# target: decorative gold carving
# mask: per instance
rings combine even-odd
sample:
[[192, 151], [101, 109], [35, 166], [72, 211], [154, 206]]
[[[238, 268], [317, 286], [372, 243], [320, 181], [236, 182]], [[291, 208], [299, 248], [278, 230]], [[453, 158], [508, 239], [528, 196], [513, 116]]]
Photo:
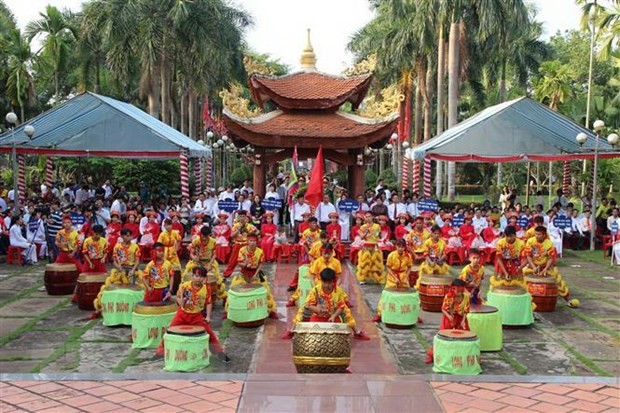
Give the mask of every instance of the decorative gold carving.
[[219, 94], [222, 99], [224, 107], [236, 115], [247, 118], [257, 117], [263, 113], [259, 108], [249, 109], [250, 100], [243, 97], [243, 87], [237, 83], [231, 83], [228, 89], [222, 89]]
[[263, 75], [274, 75], [274, 68], [269, 68], [266, 62], [259, 61], [250, 55], [244, 55], [243, 62], [247, 75], [255, 73]]
[[316, 55], [310, 41], [310, 29], [307, 29], [307, 41], [306, 45], [303, 50], [300, 61], [302, 70], [316, 70]]
[[372, 54], [366, 58], [354, 64], [353, 67], [347, 69], [342, 73], [346, 76], [351, 76], [362, 75], [366, 74], [373, 73], [376, 67], [377, 63], [377, 59], [376, 54]]
[[386, 117], [398, 111], [400, 102], [404, 101], [405, 97], [400, 91], [396, 84], [394, 84], [380, 91], [380, 98], [373, 94], [367, 97], [362, 104], [358, 112], [358, 115], [369, 118], [381, 118]]

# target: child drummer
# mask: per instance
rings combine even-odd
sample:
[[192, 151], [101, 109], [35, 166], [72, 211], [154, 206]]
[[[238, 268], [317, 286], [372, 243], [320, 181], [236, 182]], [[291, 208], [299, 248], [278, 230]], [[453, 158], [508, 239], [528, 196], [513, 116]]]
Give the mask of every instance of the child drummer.
[[[410, 253], [407, 250], [407, 245], [404, 239], [401, 238], [396, 240], [396, 250], [389, 254], [386, 262], [387, 276], [385, 288], [407, 289], [410, 288], [408, 273], [414, 263]], [[381, 322], [381, 303], [380, 302], [377, 307], [377, 315], [373, 316], [372, 322]]]
[[[293, 322], [293, 326], [297, 323], [302, 321], [304, 310], [308, 311], [312, 314], [310, 318], [310, 322], [333, 322], [337, 323], [344, 322], [354, 331], [354, 339], [363, 340], [370, 340], [369, 336], [361, 330], [357, 329], [355, 320], [348, 306], [347, 306], [341, 289], [337, 288], [336, 279], [336, 273], [330, 268], [326, 268], [321, 271], [320, 276], [321, 282], [314, 286], [310, 292], [307, 298], [304, 306], [300, 308]], [[293, 336], [292, 328], [284, 334], [283, 339], [291, 339]]]
[[104, 237], [104, 228], [100, 225], [93, 225], [93, 234], [89, 237], [85, 239], [82, 248], [82, 252], [84, 260], [84, 264], [82, 268], [82, 272], [94, 272], [107, 273], [107, 269], [105, 263], [108, 253], [108, 244]]
[[507, 226], [504, 231], [504, 237], [498, 240], [496, 246], [496, 251], [495, 274], [490, 280], [490, 289], [492, 290], [499, 286], [518, 286], [526, 289], [527, 287], [523, 279], [523, 268], [526, 263], [521, 257], [525, 244], [522, 240], [518, 239], [516, 235], [517, 231], [514, 226]]
[[185, 268], [184, 277], [185, 281], [191, 279], [194, 268], [201, 266], [205, 268], [216, 284], [209, 286], [217, 291], [212, 291], [218, 298], [223, 300], [225, 306], [227, 295], [224, 282], [219, 269], [219, 265], [216, 259], [216, 240], [211, 235], [211, 228], [207, 226], [200, 227], [199, 236], [193, 238], [189, 247], [191, 260], [187, 264]]
[[77, 259], [79, 251], [78, 232], [73, 229], [70, 215], [64, 215], [62, 222], [63, 228], [57, 232], [55, 242], [55, 244], [59, 252], [55, 262], [58, 264], [78, 264]]
[[169, 288], [174, 269], [171, 263], [165, 259], [165, 249], [164, 245], [158, 242], [153, 245], [153, 252], [154, 258], [147, 265], [142, 274], [142, 279], [145, 289], [144, 302], [158, 302], [167, 301], [171, 298], [171, 294]]
[[[466, 289], [466, 283], [460, 279], [455, 279], [452, 284], [442, 303], [442, 317], [439, 330], [453, 329], [460, 330], [469, 330], [469, 326], [467, 320], [467, 315], [470, 310], [470, 296]], [[429, 364], [433, 362], [433, 347], [431, 347], [427, 353], [426, 363]]]
[[476, 249], [471, 249], [469, 252], [469, 257], [470, 263], [463, 268], [458, 278], [464, 282], [465, 282], [466, 289], [470, 295], [472, 304], [482, 304], [482, 302], [480, 294], [481, 284], [484, 277], [484, 268], [480, 260], [480, 251]]
[[431, 230], [431, 236], [423, 244], [424, 250], [424, 261], [421, 265], [419, 270], [420, 278], [425, 275], [446, 275], [449, 271], [449, 267], [446, 262], [446, 242], [441, 237], [441, 228], [435, 224]]
[[[194, 267], [191, 280], [182, 283], [178, 289], [176, 297], [178, 308], [171, 322], [170, 327], [180, 325], [190, 325], [204, 327], [209, 336], [209, 345], [211, 353], [216, 355], [218, 359], [225, 363], [230, 363], [231, 359], [226, 354], [210, 324], [212, 311], [211, 292], [206, 282], [207, 270], [202, 267]], [[162, 340], [156, 352], [161, 357], [164, 353], [164, 341]]]

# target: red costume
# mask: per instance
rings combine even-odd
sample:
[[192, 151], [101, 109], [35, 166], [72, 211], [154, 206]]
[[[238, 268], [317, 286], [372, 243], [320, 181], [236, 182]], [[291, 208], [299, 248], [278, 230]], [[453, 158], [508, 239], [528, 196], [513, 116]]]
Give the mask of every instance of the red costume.
[[265, 259], [268, 261], [274, 261], [274, 247], [275, 239], [277, 231], [277, 226], [274, 224], [263, 223], [261, 226], [261, 236], [260, 247], [263, 251], [265, 255]]
[[345, 249], [344, 245], [340, 242], [341, 238], [341, 234], [342, 230], [340, 224], [336, 223], [331, 223], [326, 226], [326, 230], [328, 237], [329, 241], [332, 245], [334, 249], [335, 255], [338, 260], [344, 259]]
[[[225, 222], [223, 223], [219, 223], [213, 227], [213, 236], [216, 240], [216, 248], [215, 250], [216, 258], [220, 263], [224, 263], [228, 262], [229, 255], [231, 247], [230, 246], [231, 229], [229, 225]], [[191, 236], [194, 238], [194, 235]]]
[[133, 223], [128, 222], [123, 225], [123, 229], [127, 228], [131, 231], [132, 235], [132, 239], [136, 239], [140, 236], [139, 225], [139, 224], [135, 222]]
[[106, 228], [106, 239], [108, 243], [108, 252], [111, 254], [120, 236], [120, 232], [122, 228], [122, 224], [119, 222], [114, 222], [109, 224]]
[[476, 237], [477, 233], [476, 235], [473, 225], [469, 223], [464, 223], [459, 229], [459, 236], [461, 239], [464, 247], [468, 250], [471, 246], [471, 244]]
[[353, 264], [357, 264], [357, 256], [359, 252], [362, 248], [362, 246], [355, 245], [356, 237], [358, 237], [359, 232], [361, 226], [357, 225], [355, 225], [351, 228], [350, 235], [350, 239], [352, 240], [352, 244], [350, 245], [349, 254], [350, 259]]
[[173, 222], [172, 225], [172, 230], [177, 230], [181, 237], [181, 239], [184, 239], [185, 235], [185, 229], [183, 225], [179, 222]]
[[394, 236], [395, 240], [401, 239], [405, 239], [410, 230], [406, 227], [406, 225], [401, 224], [397, 226], [396, 227], [394, 232], [395, 238]]

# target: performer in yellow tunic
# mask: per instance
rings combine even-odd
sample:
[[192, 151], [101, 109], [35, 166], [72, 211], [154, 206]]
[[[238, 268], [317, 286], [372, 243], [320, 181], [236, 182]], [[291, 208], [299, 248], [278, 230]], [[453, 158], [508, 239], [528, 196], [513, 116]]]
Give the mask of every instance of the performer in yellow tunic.
[[216, 285], [211, 287], [213, 294], [217, 293], [217, 297], [225, 303], [228, 296], [223, 278], [220, 273], [219, 265], [216, 259], [215, 248], [216, 250], [216, 240], [211, 235], [211, 228], [207, 226], [200, 227], [199, 235], [193, 239], [189, 247], [190, 253], [190, 259], [186, 265], [184, 272], [184, 281], [190, 281], [194, 273], [194, 269], [201, 266], [207, 270], [209, 284], [215, 280]]
[[359, 254], [359, 259], [357, 269], [357, 278], [360, 284], [364, 284], [369, 280], [373, 280], [380, 285], [385, 282], [383, 259], [382, 253], [377, 246], [381, 231], [380, 226], [373, 221], [373, 216], [369, 211], [364, 215], [365, 223], [361, 226], [358, 234], [364, 243], [364, 247]]
[[248, 222], [247, 212], [244, 210], [239, 210], [237, 213], [237, 220], [233, 225], [231, 235], [231, 240], [233, 240], [233, 244], [232, 249], [227, 266], [222, 275], [226, 278], [231, 276], [238, 263], [238, 258], [240, 250], [248, 244], [248, 235], [255, 235], [259, 232], [253, 225]]
[[172, 229], [172, 219], [164, 219], [164, 230], [160, 234], [157, 241], [165, 246], [165, 259], [173, 265], [175, 271], [181, 271], [181, 266], [178, 255], [178, 251], [180, 248], [182, 239], [178, 231]]
[[[391, 252], [388, 256], [386, 263], [387, 274], [385, 288], [392, 288], [405, 289], [410, 288], [408, 273], [413, 264], [413, 260], [410, 254], [406, 249], [406, 241], [402, 238], [396, 240], [396, 250]], [[377, 314], [373, 318], [374, 322], [381, 322], [381, 300], [377, 307]]]
[[523, 270], [524, 275], [534, 275], [544, 277], [555, 277], [558, 289], [558, 295], [565, 299], [571, 307], [578, 307], [580, 302], [576, 299], [570, 300], [570, 292], [556, 266], [557, 260], [557, 252], [552, 241], [548, 238], [545, 226], [537, 226], [535, 229], [535, 237], [527, 240], [523, 253], [527, 261], [527, 265]]
[[527, 286], [523, 277], [523, 268], [526, 264], [522, 259], [522, 253], [526, 243], [516, 237], [516, 230], [514, 226], [507, 226], [504, 231], [504, 236], [497, 241], [496, 248], [495, 274], [490, 278], [490, 291], [499, 286], [517, 286], [527, 290]]
[[314, 279], [315, 284], [321, 283], [320, 274], [326, 268], [331, 268], [336, 273], [336, 279], [337, 289], [341, 290], [341, 292], [345, 300], [345, 302], [349, 308], [353, 307], [349, 300], [349, 296], [345, 291], [340, 284], [342, 279], [342, 268], [341, 263], [335, 256], [335, 252], [332, 244], [328, 243], [321, 248], [321, 256], [315, 260], [314, 260], [309, 269], [309, 273]]
[[[312, 217], [308, 219], [308, 223], [309, 227], [303, 231], [300, 235], [301, 257], [301, 264], [310, 264], [313, 258], [311, 255], [313, 245], [318, 241], [321, 234], [322, 233], [318, 225], [318, 221], [316, 217]], [[324, 236], [327, 236], [326, 232]]]
[[471, 249], [468, 254], [470, 263], [463, 268], [458, 278], [466, 283], [466, 290], [471, 294], [471, 304], [482, 304], [481, 293], [481, 284], [484, 277], [484, 267], [481, 263], [480, 258], [480, 251], [476, 249]]
[[423, 243], [425, 260], [420, 266], [418, 282], [415, 288], [419, 288], [419, 283], [422, 276], [427, 275], [444, 275], [449, 273], [449, 265], [445, 262], [446, 258], [445, 252], [446, 246], [445, 241], [440, 237], [441, 233], [441, 228], [435, 224], [431, 230], [431, 236]]
[[[354, 339], [363, 340], [370, 340], [369, 336], [361, 330], [357, 329], [356, 322], [347, 305], [341, 290], [336, 287], [336, 273], [330, 268], [325, 268], [320, 273], [321, 282], [314, 286], [307, 298], [304, 306], [300, 308], [295, 319], [293, 321], [293, 326], [297, 323], [303, 321], [305, 311], [311, 312], [310, 321], [321, 322], [344, 322], [354, 331]], [[293, 336], [292, 328], [284, 334], [283, 339], [291, 339]]]
[[231, 283], [231, 288], [237, 285], [248, 284], [260, 284], [267, 290], [267, 305], [269, 313], [269, 317], [273, 319], [278, 319], [278, 315], [276, 309], [276, 305], [267, 280], [262, 274], [260, 269], [265, 259], [262, 249], [257, 247], [257, 238], [254, 234], [247, 237], [248, 245], [239, 250], [238, 258], [238, 262], [240, 266], [240, 273], [234, 277]]
[[424, 222], [423, 217], [419, 216], [415, 218], [415, 223], [413, 229], [407, 234], [406, 240], [410, 250], [410, 252], [414, 261], [414, 264], [422, 263], [425, 257], [426, 250], [424, 244], [425, 241], [430, 238], [430, 234], [424, 227]]

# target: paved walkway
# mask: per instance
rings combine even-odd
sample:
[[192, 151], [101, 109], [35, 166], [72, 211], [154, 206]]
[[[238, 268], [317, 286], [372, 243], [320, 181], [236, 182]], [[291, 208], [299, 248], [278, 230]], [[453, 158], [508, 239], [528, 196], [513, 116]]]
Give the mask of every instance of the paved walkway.
[[620, 411], [620, 387], [618, 378], [612, 379], [571, 377], [560, 380], [556, 377], [534, 378], [535, 382], [514, 382], [515, 378], [509, 376], [458, 378], [396, 375], [325, 375], [249, 374], [242, 380], [213, 381], [184, 379], [177, 375], [175, 380], [116, 380], [104, 381], [60, 380], [0, 381], [0, 412], [143, 412], [166, 413], [170, 412], [269, 413], [287, 412], [390, 413], [410, 412], [437, 413], [501, 412], [506, 413], [534, 412], [553, 413], [578, 413], [582, 412], [613, 413]]

